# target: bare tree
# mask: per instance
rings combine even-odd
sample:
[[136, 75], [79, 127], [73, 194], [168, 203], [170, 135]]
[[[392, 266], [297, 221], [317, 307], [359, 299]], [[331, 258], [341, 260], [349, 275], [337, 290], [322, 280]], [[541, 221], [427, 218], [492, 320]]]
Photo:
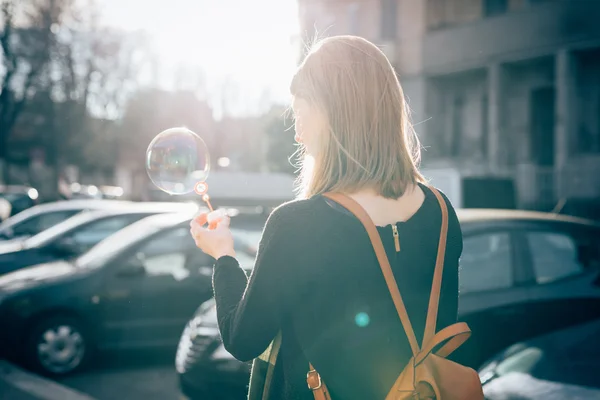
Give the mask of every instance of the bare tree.
[[48, 85], [47, 66], [51, 60], [51, 56], [54, 45], [54, 31], [58, 25], [67, 1], [63, 0], [0, 0], [1, 24], [0, 38], [2, 77], [0, 84], [0, 160], [4, 161], [6, 165], [3, 170], [4, 181], [9, 181], [8, 158], [8, 140], [19, 116], [24, 110], [28, 102], [35, 96], [37, 92]]
[[[103, 136], [110, 133], [115, 120], [122, 117], [125, 103], [137, 87], [137, 73], [144, 61], [146, 40], [145, 35], [128, 33], [102, 25], [99, 10], [93, 0], [89, 0], [70, 12], [68, 22], [59, 28], [52, 85], [55, 102], [67, 105], [59, 132], [63, 135], [62, 142], [70, 144], [67, 156], [76, 154], [78, 150], [85, 150], [86, 144], [92, 142], [86, 133]], [[89, 119], [94, 119], [94, 130], [89, 125]], [[88, 159], [86, 154], [82, 161]]]

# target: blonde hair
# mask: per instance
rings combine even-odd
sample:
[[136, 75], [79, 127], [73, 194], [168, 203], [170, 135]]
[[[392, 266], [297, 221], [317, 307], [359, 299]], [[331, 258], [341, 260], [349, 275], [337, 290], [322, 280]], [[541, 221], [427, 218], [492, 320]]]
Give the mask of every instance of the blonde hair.
[[291, 83], [290, 89], [292, 96], [303, 99], [322, 114], [326, 123], [326, 130], [315, 134], [319, 136], [317, 150], [311, 163], [305, 156], [299, 178], [297, 190], [300, 196], [309, 197], [329, 191], [349, 193], [368, 188], [387, 198], [400, 198], [409, 186], [424, 180], [418, 170], [420, 158], [420, 144], [409, 121], [409, 112], [400, 84], [393, 68], [386, 56], [378, 47], [363, 38], [352, 36], [335, 36], [322, 40], [314, 45], [299, 67]]

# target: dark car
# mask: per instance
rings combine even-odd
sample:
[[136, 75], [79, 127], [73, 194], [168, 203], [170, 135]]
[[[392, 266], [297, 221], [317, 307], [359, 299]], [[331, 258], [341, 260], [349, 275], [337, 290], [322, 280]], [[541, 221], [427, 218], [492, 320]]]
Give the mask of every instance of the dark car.
[[[148, 217], [119, 231], [76, 259], [69, 261], [59, 261], [26, 268], [0, 277], [0, 346], [9, 359], [23, 360], [31, 367], [46, 374], [63, 375], [77, 370], [85, 365], [95, 350], [118, 350], [148, 348], [175, 348], [184, 326], [198, 306], [212, 296], [211, 282], [213, 259], [196, 248], [189, 232], [190, 214], [177, 213]], [[253, 263], [264, 218], [256, 219], [250, 216], [238, 215], [232, 217], [232, 229], [235, 239], [236, 252], [242, 263]]]
[[514, 344], [486, 362], [479, 372], [480, 378], [483, 384], [486, 399], [493, 400], [550, 399], [600, 399], [600, 319], [595, 320], [543, 335], [529, 341]]
[[211, 299], [201, 305], [186, 326], [181, 336], [175, 360], [175, 365], [179, 380], [180, 389], [185, 396], [193, 400], [208, 398], [218, 400], [241, 399], [246, 397], [249, 379], [251, 364], [236, 360], [223, 346], [218, 329], [215, 301]]
[[0, 275], [33, 265], [63, 259], [77, 257], [107, 237], [136, 221], [153, 214], [176, 211], [189, 212], [197, 210], [196, 206], [189, 206], [182, 204], [145, 203], [136, 204], [131, 202], [131, 205], [105, 210], [90, 211], [81, 213], [36, 235], [22, 241], [11, 241], [7, 243], [0, 242]]
[[[510, 210], [472, 210], [457, 211], [464, 237], [464, 245], [460, 266], [460, 283], [459, 320], [467, 322], [474, 334], [451, 358], [476, 369], [487, 359], [511, 344], [565, 327], [600, 318], [600, 227], [595, 223], [581, 219], [553, 214]], [[191, 328], [181, 337], [177, 365], [182, 391], [192, 398], [200, 398], [195, 393], [214, 386], [204, 378], [207, 369], [212, 369], [213, 374], [228, 374], [215, 368], [202, 344], [205, 339], [197, 332], [210, 332], [210, 325], [215, 323], [209, 311], [204, 314], [200, 311], [199, 317], [189, 324], [199, 324], [200, 328]], [[247, 377], [242, 379], [238, 386], [247, 385]]]
[[459, 319], [468, 323], [473, 332], [471, 338], [450, 357], [475, 368], [502, 349], [514, 343], [565, 327], [595, 319], [600, 317], [600, 226], [592, 221], [548, 213], [508, 210], [481, 210], [471, 209], [458, 212], [464, 239], [464, 246], [460, 264], [460, 282]]
[[[0, 199], [6, 200], [8, 202], [10, 209], [6, 217], [13, 216], [21, 212], [38, 204], [39, 202], [39, 192], [34, 188], [26, 186], [14, 185], [0, 185]], [[1, 217], [0, 221], [2, 221]]]
[[75, 200], [73, 201], [60, 201], [36, 205], [7, 219], [0, 224], [0, 245], [3, 241], [12, 240], [20, 240], [37, 234], [71, 217], [80, 212], [85, 211], [119, 208], [130, 204], [130, 202], [101, 200]]

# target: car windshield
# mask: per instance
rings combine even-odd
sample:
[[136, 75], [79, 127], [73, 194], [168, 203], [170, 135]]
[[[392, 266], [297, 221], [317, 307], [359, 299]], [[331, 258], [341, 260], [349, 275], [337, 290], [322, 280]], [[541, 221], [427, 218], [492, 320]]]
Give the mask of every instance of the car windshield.
[[179, 223], [183, 220], [187, 220], [188, 216], [169, 214], [162, 214], [147, 217], [120, 230], [97, 244], [77, 259], [75, 263], [78, 267], [85, 268], [94, 268], [104, 264], [104, 262], [125, 249], [149, 236], [162, 229], [168, 228]]
[[38, 248], [46, 245], [58, 237], [76, 228], [101, 216], [107, 215], [107, 212], [99, 212], [92, 211], [88, 212], [83, 212], [76, 215], [45, 230], [23, 241], [23, 248]]

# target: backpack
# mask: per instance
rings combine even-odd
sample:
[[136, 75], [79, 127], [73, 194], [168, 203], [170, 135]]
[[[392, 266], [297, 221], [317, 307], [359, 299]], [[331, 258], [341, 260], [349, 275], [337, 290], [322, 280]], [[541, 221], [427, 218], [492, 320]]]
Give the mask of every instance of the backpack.
[[[440, 193], [434, 188], [430, 188], [435, 195], [440, 205], [442, 213], [441, 231], [424, 335], [421, 348], [418, 344], [381, 240], [376, 227], [366, 211], [355, 201], [349, 197], [340, 193], [327, 193], [323, 195], [336, 202], [354, 214], [363, 224], [370, 238], [389, 290], [410, 344], [413, 356], [397, 379], [386, 397], [386, 400], [420, 400], [425, 399], [448, 400], [484, 400], [481, 382], [475, 370], [446, 359], [449, 355], [466, 341], [472, 333], [466, 323], [459, 322], [445, 328], [436, 333], [436, 325], [444, 261], [448, 223], [448, 213], [446, 204]], [[310, 363], [307, 378], [308, 387], [313, 391], [315, 400], [331, 400], [326, 384]]]

